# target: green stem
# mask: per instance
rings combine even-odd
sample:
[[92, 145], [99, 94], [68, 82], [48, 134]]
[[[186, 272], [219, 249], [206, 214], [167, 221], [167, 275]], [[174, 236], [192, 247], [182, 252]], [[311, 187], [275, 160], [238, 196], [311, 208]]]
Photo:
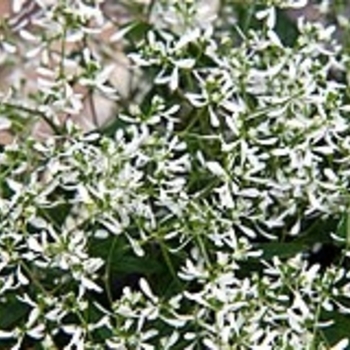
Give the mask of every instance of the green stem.
[[8, 102], [0, 102], [0, 105], [6, 108], [8, 108], [21, 111], [30, 114], [39, 116], [41, 119], [45, 121], [54, 132], [57, 135], [62, 135], [63, 133], [60, 127], [53, 122], [44, 112], [20, 105]]
[[108, 254], [108, 258], [104, 276], [103, 277], [107, 298], [111, 306], [113, 303], [113, 298], [109, 282], [110, 277], [111, 267], [112, 256], [116, 243], [117, 239], [115, 236], [113, 239], [113, 242], [110, 249]]
[[178, 285], [181, 286], [181, 284], [174, 268], [165, 245], [161, 237], [158, 241], [158, 242], [160, 246], [163, 257], [168, 268], [170, 272], [170, 273]]
[[28, 275], [31, 281], [43, 294], [47, 296], [50, 294], [42, 285], [36, 278], [33, 274], [29, 267], [22, 261], [19, 261], [19, 264]]

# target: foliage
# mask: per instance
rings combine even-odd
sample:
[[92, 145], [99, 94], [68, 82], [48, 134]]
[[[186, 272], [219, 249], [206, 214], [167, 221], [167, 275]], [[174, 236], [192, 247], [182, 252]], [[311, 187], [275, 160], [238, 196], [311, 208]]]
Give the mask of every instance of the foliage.
[[[350, 278], [349, 274], [350, 234], [348, 203], [350, 143], [348, 80], [349, 55], [347, 45], [342, 46], [333, 37], [334, 27], [300, 18], [296, 23], [288, 19], [287, 8], [304, 6], [304, 1], [263, 1], [246, 4], [225, 0], [216, 9], [198, 1], [124, 1], [115, 6], [119, 16], [110, 19], [102, 1], [63, 0], [59, 1], [37, 1], [36, 16], [29, 27], [22, 26], [17, 33], [3, 23], [3, 64], [28, 64], [39, 73], [34, 91], [28, 92], [26, 82], [19, 79], [1, 98], [1, 123], [11, 127], [17, 139], [2, 148], [0, 155], [0, 343], [2, 348], [73, 349], [327, 349], [347, 349], [348, 343]], [[115, 106], [109, 122], [83, 130], [71, 120], [80, 120], [85, 100], [89, 100], [94, 121], [99, 115], [99, 105], [93, 105], [96, 94], [102, 95]], [[117, 47], [130, 59], [130, 87], [126, 94], [110, 78], [110, 63]], [[33, 126], [38, 120], [51, 128], [51, 134], [43, 140], [33, 136]], [[111, 24], [115, 26], [112, 35], [101, 44], [100, 31]], [[317, 244], [326, 250], [327, 261], [318, 260], [314, 251]]]

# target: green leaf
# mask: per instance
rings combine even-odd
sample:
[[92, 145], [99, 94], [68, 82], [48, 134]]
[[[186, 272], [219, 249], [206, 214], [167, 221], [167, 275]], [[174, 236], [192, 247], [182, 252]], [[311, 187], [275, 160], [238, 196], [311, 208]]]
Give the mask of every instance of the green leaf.
[[269, 242], [267, 243], [262, 243], [257, 245], [257, 249], [261, 250], [263, 252], [262, 257], [264, 259], [269, 260], [276, 256], [280, 258], [290, 258], [301, 252], [305, 251], [306, 247], [304, 243], [298, 242]]
[[324, 311], [322, 314], [321, 319], [325, 320], [325, 321], [329, 320], [333, 320], [334, 323], [330, 326], [322, 329], [321, 334], [326, 338], [327, 342], [330, 346], [333, 346], [342, 339], [346, 338], [350, 339], [349, 337], [350, 321], [350, 315], [343, 315], [339, 313], [334, 311], [330, 312]]

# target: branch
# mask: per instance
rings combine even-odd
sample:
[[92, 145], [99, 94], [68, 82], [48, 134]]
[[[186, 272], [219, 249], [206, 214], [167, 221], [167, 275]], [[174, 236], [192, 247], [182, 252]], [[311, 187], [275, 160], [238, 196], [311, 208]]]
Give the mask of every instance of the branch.
[[8, 108], [18, 110], [25, 112], [29, 114], [37, 115], [47, 123], [56, 135], [62, 135], [62, 129], [51, 120], [49, 116], [47, 116], [44, 112], [34, 109], [20, 105], [11, 103], [9, 102], [0, 102], [0, 105], [6, 108]]

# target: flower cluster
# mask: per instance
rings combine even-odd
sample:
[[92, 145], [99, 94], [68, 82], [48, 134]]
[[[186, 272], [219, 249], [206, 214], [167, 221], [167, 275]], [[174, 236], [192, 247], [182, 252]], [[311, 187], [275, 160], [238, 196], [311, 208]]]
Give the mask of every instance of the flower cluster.
[[[32, 48], [25, 56], [38, 72], [35, 89], [29, 93], [21, 84], [1, 96], [1, 117], [17, 136], [16, 140], [0, 149], [0, 347], [16, 349], [39, 344], [44, 348], [85, 349], [265, 349], [347, 348], [349, 340], [339, 323], [348, 323], [350, 276], [347, 271], [350, 239], [348, 205], [350, 142], [348, 79], [346, 73], [350, 58], [333, 36], [334, 28], [302, 19], [293, 24], [296, 34], [286, 42], [279, 28], [279, 21], [287, 18], [284, 8], [305, 6], [305, 1], [261, 1], [257, 10], [252, 3], [244, 10], [239, 2], [220, 4], [214, 1], [177, 1], [167, 0], [122, 2], [115, 7], [107, 1], [66, 0], [61, 2], [35, 1], [36, 11], [29, 28], [25, 22], [17, 34], [8, 34], [17, 50]], [[119, 45], [137, 84], [124, 96], [111, 76], [115, 64], [111, 50]], [[96, 118], [100, 113], [95, 94], [101, 94], [113, 106], [108, 122], [100, 127], [98, 122], [81, 131], [72, 118]], [[310, 259], [314, 243], [325, 243], [337, 250], [336, 257], [326, 265]], [[36, 140], [26, 121], [38, 118], [49, 125], [53, 134], [44, 140]], [[99, 35], [107, 28], [112, 29], [106, 41], [99, 45]], [[13, 54], [6, 46], [3, 60], [9, 63]], [[113, 9], [115, 18], [121, 18], [117, 25], [106, 9]], [[84, 107], [85, 99], [90, 100], [89, 112]], [[22, 2], [16, 1], [16, 12], [20, 11]]]

